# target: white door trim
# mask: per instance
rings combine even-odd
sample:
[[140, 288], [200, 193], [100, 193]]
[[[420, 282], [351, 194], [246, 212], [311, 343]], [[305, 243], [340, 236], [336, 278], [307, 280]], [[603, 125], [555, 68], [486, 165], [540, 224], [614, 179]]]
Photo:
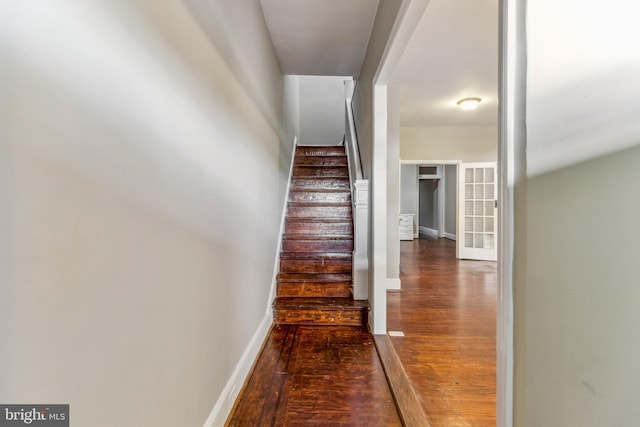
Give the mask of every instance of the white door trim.
[[[514, 216], [515, 212], [514, 185], [522, 180], [524, 172], [525, 146], [526, 42], [526, 0], [500, 0], [499, 35], [500, 72], [499, 81], [500, 102], [499, 123], [498, 168], [500, 188], [499, 207], [500, 241], [498, 259], [497, 344], [497, 427], [512, 427], [514, 423], [514, 344], [513, 340], [514, 322], [513, 282]], [[430, 0], [403, 0], [399, 14], [379, 67], [373, 80], [374, 91], [377, 86], [386, 84], [406, 44]], [[371, 191], [386, 193], [386, 182], [373, 181]], [[372, 150], [375, 154], [380, 149], [387, 151], [378, 144], [386, 144], [386, 140], [374, 138]], [[374, 224], [372, 233], [386, 235], [386, 223], [379, 222], [381, 229]], [[386, 282], [373, 280], [372, 288], [386, 288]], [[372, 307], [377, 312], [383, 309], [386, 320], [386, 298], [384, 307]], [[381, 107], [374, 105], [374, 116], [376, 109]], [[386, 333], [386, 324], [381, 330]]]
[[[524, 182], [526, 178], [525, 162], [526, 158], [526, 0], [501, 0], [499, 7], [499, 63], [499, 135], [498, 158], [499, 205], [498, 214], [499, 225], [498, 268], [497, 343], [497, 427], [512, 427], [514, 423], [514, 282], [515, 206], [515, 184]], [[519, 194], [519, 204], [523, 196]]]

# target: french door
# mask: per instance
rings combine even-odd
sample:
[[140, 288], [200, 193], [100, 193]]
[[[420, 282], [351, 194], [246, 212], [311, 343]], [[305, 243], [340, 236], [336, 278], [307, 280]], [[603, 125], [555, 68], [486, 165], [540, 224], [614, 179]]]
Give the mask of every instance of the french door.
[[463, 163], [458, 166], [458, 208], [457, 257], [463, 259], [497, 261], [497, 255], [497, 178], [497, 162], [489, 162], [485, 163]]

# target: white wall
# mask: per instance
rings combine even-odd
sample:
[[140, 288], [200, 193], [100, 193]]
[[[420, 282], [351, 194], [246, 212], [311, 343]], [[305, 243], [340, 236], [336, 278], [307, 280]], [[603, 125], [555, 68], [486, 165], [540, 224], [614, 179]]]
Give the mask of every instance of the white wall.
[[528, 2], [527, 35], [528, 40], [527, 97], [527, 182], [517, 185], [517, 197], [525, 198], [516, 204], [515, 325], [515, 425], [555, 427], [624, 426], [637, 424], [639, 418], [640, 342], [638, 338], [640, 288], [638, 280], [640, 197], [636, 187], [640, 179], [640, 131], [637, 114], [640, 104], [634, 97], [640, 87], [640, 58], [635, 41], [640, 38], [640, 28], [634, 23], [638, 8], [634, 4], [619, 0], [606, 3], [563, 0]]
[[[278, 133], [282, 132], [282, 82], [277, 81], [282, 79], [280, 64], [275, 52], [259, 1], [189, 0], [181, 0], [192, 13], [193, 17], [199, 22], [220, 55], [233, 71], [237, 79], [268, 121], [274, 132]], [[137, 4], [146, 3], [145, 19], [151, 20], [163, 15], [161, 11], [156, 11], [168, 0], [163, 0], [160, 4], [151, 0], [136, 0]]]
[[299, 76], [289, 75], [285, 75], [283, 87], [283, 121], [284, 135], [279, 153], [279, 168], [281, 173], [280, 184], [280, 198], [283, 199], [288, 185], [292, 153], [294, 141], [300, 139], [300, 82]]
[[[634, 425], [640, 417], [638, 381], [640, 377], [640, 341], [636, 338], [640, 315], [637, 304], [640, 299], [637, 264], [640, 254], [638, 219], [640, 215], [640, 197], [636, 190], [640, 177], [640, 147], [618, 153], [531, 178], [527, 184], [526, 303], [519, 310], [518, 318], [524, 320], [515, 332], [521, 345], [517, 347], [517, 355], [525, 358], [526, 375], [516, 382], [516, 398], [526, 399], [525, 425], [564, 426], [581, 426]], [[602, 218], [606, 218], [604, 228], [595, 226]], [[523, 283], [516, 283], [517, 290]]]
[[459, 160], [471, 162], [497, 161], [498, 134], [495, 125], [485, 127], [401, 127], [401, 142], [400, 155], [402, 160]]
[[345, 91], [344, 80], [352, 80], [352, 77], [328, 76], [298, 76], [299, 84], [299, 111], [300, 145], [337, 145], [342, 142], [345, 132]]
[[[50, 1], [4, 1], [0, 26], [3, 136], [0, 140], [0, 291], [0, 402], [58, 402], [71, 404], [71, 424], [86, 426], [196, 426], [204, 423], [265, 315], [273, 272], [282, 202], [276, 195], [278, 191], [282, 78], [271, 53], [259, 49], [261, 70], [269, 70], [251, 85], [241, 77], [243, 62], [228, 61], [181, 2], [98, 0], [91, 2], [68, 0]], [[226, 15], [228, 29], [243, 28], [243, 37], [254, 46], [265, 46], [268, 34], [257, 9], [246, 4], [243, 13]], [[216, 1], [209, 6], [221, 13], [229, 2]]]
[[400, 146], [400, 119], [399, 96], [399, 86], [391, 84], [387, 88], [388, 92], [387, 103], [387, 228], [387, 271], [388, 287], [397, 289], [400, 285], [400, 241], [399, 230], [400, 196], [400, 164], [399, 160]]

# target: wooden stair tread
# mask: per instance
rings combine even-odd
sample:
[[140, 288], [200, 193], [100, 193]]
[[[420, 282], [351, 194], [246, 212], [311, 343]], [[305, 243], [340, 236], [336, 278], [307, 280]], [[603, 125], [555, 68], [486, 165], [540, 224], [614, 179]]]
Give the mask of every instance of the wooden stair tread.
[[287, 241], [298, 240], [330, 240], [334, 241], [339, 240], [353, 240], [352, 235], [345, 233], [335, 233], [333, 234], [325, 233], [321, 235], [318, 234], [292, 233], [285, 233], [282, 240], [289, 240]]
[[294, 163], [295, 166], [304, 165], [311, 165], [320, 167], [325, 166], [331, 167], [332, 166], [348, 166], [348, 160], [346, 155], [319, 155], [317, 156], [296, 156]]
[[291, 188], [289, 193], [336, 193], [340, 194], [349, 193], [350, 195], [350, 191], [347, 187], [343, 188], [337, 187], [339, 188]]
[[344, 180], [348, 183], [349, 179], [347, 176], [335, 175], [324, 175], [320, 176], [302, 175], [296, 175], [292, 178], [295, 180], [305, 180], [312, 181], [310, 180], [323, 181], [336, 181], [336, 180], [340, 181]]
[[283, 308], [301, 308], [321, 310], [333, 310], [337, 309], [346, 310], [361, 310], [369, 308], [368, 301], [354, 300], [352, 298], [322, 297], [277, 297], [274, 302], [274, 307]]
[[308, 181], [315, 180], [323, 181], [330, 180], [335, 180], [343, 182], [347, 182], [349, 181], [349, 177], [345, 176], [332, 176], [334, 177], [328, 176], [317, 177], [315, 176], [294, 176], [291, 178], [295, 181], [296, 180]]
[[351, 191], [345, 188], [329, 189], [319, 188], [317, 189], [290, 189], [290, 198], [292, 194], [293, 196], [301, 194], [303, 195], [312, 194], [324, 195], [329, 194], [346, 195], [350, 195]]
[[[326, 241], [330, 240], [335, 241], [354, 240], [351, 234], [344, 232], [337, 231], [335, 232], [326, 232], [322, 234], [306, 233], [302, 231], [297, 232], [292, 232], [294, 233], [286, 232], [283, 236], [283, 241], [304, 240]], [[330, 249], [323, 249], [325, 250], [313, 251], [314, 252], [342, 252], [342, 250], [338, 251], [334, 251]], [[305, 252], [301, 251], [289, 250], [284, 249], [283, 252]]]
[[281, 273], [278, 274], [277, 281], [296, 282], [301, 282], [306, 283], [310, 282], [319, 283], [342, 282], [349, 282], [353, 279], [351, 273]]
[[296, 156], [315, 157], [338, 156], [345, 156], [346, 154], [344, 146], [300, 146], [300, 145], [296, 147]]
[[329, 207], [333, 208], [338, 207], [351, 207], [351, 202], [338, 202], [322, 201], [312, 202], [288, 201], [288, 207]]
[[281, 259], [341, 259], [351, 259], [352, 255], [351, 253], [341, 252], [306, 252], [286, 251], [281, 252]]
[[304, 217], [287, 217], [286, 220], [287, 222], [306, 223], [352, 223], [352, 218], [340, 217], [328, 217], [324, 218]]

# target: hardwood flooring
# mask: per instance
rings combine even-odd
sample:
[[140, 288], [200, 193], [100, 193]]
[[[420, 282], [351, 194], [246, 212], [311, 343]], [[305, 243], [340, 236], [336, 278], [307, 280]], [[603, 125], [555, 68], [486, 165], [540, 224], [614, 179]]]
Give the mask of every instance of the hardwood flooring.
[[[427, 425], [433, 427], [496, 426], [496, 263], [477, 261], [460, 261], [455, 259], [455, 243], [445, 239], [422, 239], [401, 242], [401, 270], [402, 290], [388, 292], [388, 330], [404, 332], [404, 337], [375, 337], [394, 385], [405, 425], [411, 427]], [[402, 424], [370, 334], [361, 328], [340, 326], [275, 325], [266, 341], [252, 373], [226, 424], [232, 426], [398, 426]], [[404, 404], [417, 400], [421, 406]]]
[[226, 424], [229, 426], [400, 426], [401, 422], [374, 346], [372, 336], [363, 328], [338, 326], [319, 326], [275, 325], [266, 341], [252, 373]]
[[388, 331], [404, 331], [405, 337], [391, 337], [392, 343], [412, 385], [420, 399], [432, 427], [496, 426], [496, 291], [497, 281], [496, 262], [456, 260], [455, 255], [455, 242], [445, 239], [422, 239], [401, 242], [401, 272], [402, 290], [388, 292]]

